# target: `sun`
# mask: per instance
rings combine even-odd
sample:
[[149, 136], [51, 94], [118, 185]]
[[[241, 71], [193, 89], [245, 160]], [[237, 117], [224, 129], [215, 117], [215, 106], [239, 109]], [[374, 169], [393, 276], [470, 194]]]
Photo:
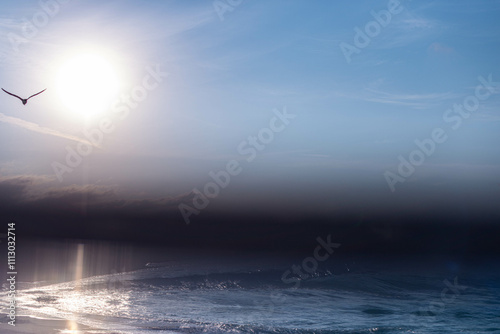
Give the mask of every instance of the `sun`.
[[119, 89], [119, 80], [115, 69], [111, 61], [105, 55], [95, 52], [79, 52], [71, 57], [63, 63], [59, 70], [57, 78], [57, 92], [61, 101], [66, 109], [80, 116], [92, 116], [108, 110]]

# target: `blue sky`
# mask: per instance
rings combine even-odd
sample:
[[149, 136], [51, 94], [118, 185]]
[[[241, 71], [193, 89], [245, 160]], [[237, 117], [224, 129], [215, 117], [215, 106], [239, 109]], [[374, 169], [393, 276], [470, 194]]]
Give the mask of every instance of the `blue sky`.
[[[210, 209], [281, 210], [317, 213], [329, 212], [345, 207], [366, 208], [380, 205], [410, 207], [434, 201], [434, 194], [456, 194], [460, 188], [488, 201], [498, 198], [500, 177], [499, 87], [495, 86], [491, 93], [455, 131], [443, 118], [447, 110], [475, 93], [480, 77], [500, 82], [498, 56], [500, 49], [500, 1], [350, 1], [234, 1], [231, 10], [220, 13], [212, 1], [60, 1], [3, 1], [0, 19], [0, 74], [2, 87], [25, 97], [44, 88], [48, 90], [25, 105], [7, 95], [2, 95], [0, 107], [0, 172], [3, 183], [20, 190], [16, 201], [33, 202], [67, 196], [69, 204], [79, 206], [77, 202], [130, 203], [177, 206], [181, 201], [192, 207], [193, 189], [202, 189], [210, 181], [209, 172], [223, 170], [229, 161], [238, 160], [242, 169], [210, 204]], [[119, 101], [121, 94], [130, 94], [155, 67], [166, 74], [126, 116], [113, 113], [111, 105], [93, 117], [79, 115], [62, 104], [57, 93], [56, 74], [63, 63], [84, 48], [106, 58], [121, 81], [119, 90], [109, 101]], [[390, 189], [385, 172], [397, 173], [399, 155], [407, 159], [416, 148], [415, 141], [430, 138], [434, 128], [442, 128], [447, 137], [410, 176]], [[54, 162], [65, 164], [68, 146], [75, 150], [84, 130], [96, 129], [104, 118], [113, 122], [113, 128], [81, 163], [60, 178], [54, 171]], [[239, 145], [268, 126], [278, 110], [295, 116], [283, 131], [277, 132], [251, 162], [237, 150]], [[397, 9], [385, 26], [380, 26], [368, 45], [352, 55], [349, 63], [340, 47], [341, 43], [355, 44], [356, 28], [363, 30], [375, 19], [371, 12], [387, 11], [389, 5]], [[27, 39], [27, 22], [42, 25]], [[14, 48], [12, 39], [13, 34], [25, 39]], [[53, 16], [43, 14], [43, 4]]]

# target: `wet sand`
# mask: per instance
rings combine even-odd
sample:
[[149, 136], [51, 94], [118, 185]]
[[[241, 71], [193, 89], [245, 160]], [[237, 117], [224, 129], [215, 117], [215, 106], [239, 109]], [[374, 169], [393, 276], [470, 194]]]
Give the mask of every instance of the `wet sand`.
[[24, 316], [16, 316], [15, 326], [7, 324], [10, 319], [4, 317], [0, 325], [0, 333], [39, 334], [93, 334], [103, 333], [113, 334], [108, 331], [91, 328], [87, 326], [75, 323], [74, 321], [61, 319], [60, 320], [50, 319], [43, 319]]

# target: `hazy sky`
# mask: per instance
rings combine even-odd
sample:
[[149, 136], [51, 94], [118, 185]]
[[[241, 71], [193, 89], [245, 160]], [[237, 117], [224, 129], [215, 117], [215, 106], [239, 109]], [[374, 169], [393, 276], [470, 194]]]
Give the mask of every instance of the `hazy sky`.
[[251, 1], [247, 0], [149, 1], [34, 1], [2, 1], [0, 19], [0, 75], [2, 88], [24, 97], [48, 88], [23, 106], [18, 99], [0, 92], [0, 194], [4, 206], [48, 213], [67, 212], [76, 216], [92, 212], [166, 214], [180, 224], [198, 219], [206, 211], [273, 212], [278, 215], [327, 214], [347, 208], [355, 210], [428, 210], [443, 205], [458, 212], [468, 207], [494, 209], [500, 195], [500, 60], [500, 1], [490, 0], [386, 1]]

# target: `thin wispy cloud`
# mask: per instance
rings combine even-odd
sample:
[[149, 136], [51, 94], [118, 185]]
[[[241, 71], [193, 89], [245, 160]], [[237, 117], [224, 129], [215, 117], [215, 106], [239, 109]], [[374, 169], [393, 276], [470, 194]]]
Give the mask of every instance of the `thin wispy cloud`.
[[490, 1], [481, 1], [469, 2], [445, 1], [435, 2], [429, 3], [427, 7], [441, 10], [452, 13], [463, 13], [472, 15], [485, 13], [489, 13], [500, 10], [500, 2], [496, 0]]
[[[434, 40], [444, 31], [448, 30], [448, 23], [427, 14], [431, 10], [434, 5], [425, 3], [414, 3], [402, 5], [404, 9], [401, 13], [392, 16], [390, 22], [382, 28], [379, 34], [373, 38], [368, 48], [381, 50], [410, 46], [428, 40]], [[369, 21], [364, 23], [360, 22], [356, 25], [363, 29]], [[373, 8], [374, 12], [379, 9]]]
[[455, 99], [459, 97], [459, 95], [447, 92], [443, 93], [417, 94], [391, 93], [371, 89], [367, 89], [364, 91], [368, 93], [362, 98], [367, 101], [375, 102], [379, 103], [397, 105], [413, 107], [419, 109], [424, 109], [441, 105], [445, 101]]
[[6, 123], [14, 125], [31, 131], [39, 133], [53, 136], [66, 139], [77, 142], [100, 148], [102, 147], [94, 144], [87, 140], [73, 135], [64, 133], [56, 130], [41, 126], [35, 123], [30, 122], [17, 118], [9, 116], [3, 115], [5, 114], [0, 113], [0, 121]]
[[472, 119], [480, 121], [492, 122], [496, 122], [500, 121], [500, 101], [493, 101], [490, 103], [482, 106], [481, 110], [480, 110], [472, 115]]
[[7, 18], [3, 17], [5, 18], [0, 18], [0, 31], [4, 34], [6, 30], [15, 29], [20, 29], [20, 24], [16, 20], [9, 18]]
[[1, 49], [0, 54], [0, 62], [4, 62], [8, 55], [12, 50], [12, 46], [9, 37], [9, 33], [16, 32], [19, 30], [19, 26], [15, 20], [8, 18], [0, 18], [0, 36], [3, 36], [0, 39], [0, 45]]
[[376, 43], [373, 43], [373, 48], [378, 49], [389, 49], [413, 45], [420, 42], [428, 40], [435, 40], [445, 28], [444, 23], [434, 20], [422, 17], [418, 17], [413, 14], [407, 14], [405, 17], [397, 18], [387, 27], [387, 31], [380, 34], [380, 37]]
[[434, 28], [438, 25], [436, 21], [422, 18], [414, 17], [410, 17], [405, 19], [401, 20], [400, 25], [401, 27], [407, 29], [405, 30], [422, 29], [430, 29]]
[[336, 91], [331, 95], [338, 98], [344, 98], [354, 100], [360, 100], [375, 103], [411, 107], [417, 109], [428, 109], [439, 106], [448, 101], [459, 98], [461, 96], [452, 92], [419, 94], [405, 93], [396, 93], [370, 88], [366, 88], [362, 90], [354, 92], [348, 92]]
[[435, 42], [430, 45], [428, 49], [429, 53], [432, 53], [444, 55], [450, 55], [455, 53], [456, 52], [453, 48], [441, 43]]

